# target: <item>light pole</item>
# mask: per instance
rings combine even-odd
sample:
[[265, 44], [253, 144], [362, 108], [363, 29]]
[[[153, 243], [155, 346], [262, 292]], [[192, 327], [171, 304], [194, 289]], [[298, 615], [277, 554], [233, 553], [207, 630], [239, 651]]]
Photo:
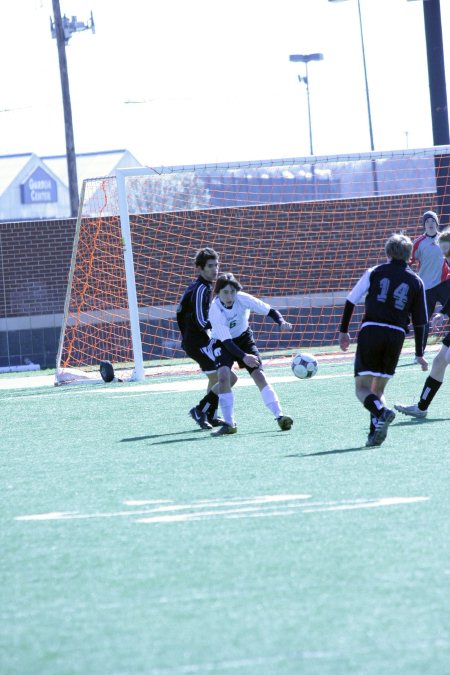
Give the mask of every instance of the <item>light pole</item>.
[[65, 125], [66, 153], [67, 159], [69, 190], [71, 212], [71, 216], [76, 217], [78, 213], [79, 199], [75, 146], [74, 139], [67, 61], [65, 48], [73, 32], [77, 32], [89, 29], [94, 33], [95, 29], [93, 18], [91, 13], [90, 23], [86, 24], [82, 22], [78, 22], [74, 15], [70, 21], [67, 16], [61, 17], [59, 0], [52, 0], [54, 18], [54, 22], [50, 17], [50, 26], [52, 37], [56, 39], [57, 43], [62, 94]]
[[[364, 76], [367, 110], [369, 131], [370, 143], [370, 147], [371, 151], [375, 151], [372, 122], [369, 89], [367, 73], [365, 50], [364, 36], [360, 0], [357, 0], [359, 24], [359, 28], [361, 45], [362, 56]], [[375, 160], [372, 158], [372, 172], [374, 193], [378, 195], [378, 182], [376, 164]], [[342, 2], [347, 0], [327, 0], [330, 2]]]
[[[434, 146], [449, 145], [450, 137], [445, 66], [440, 5], [440, 0], [424, 1], [423, 6], [429, 86], [433, 140]], [[450, 182], [450, 154], [442, 154], [435, 156], [435, 171], [438, 200], [441, 213], [441, 225], [448, 225], [450, 221], [450, 193], [448, 189]]]
[[305, 76], [298, 75], [298, 79], [300, 83], [305, 83], [306, 87], [308, 113], [309, 131], [310, 153], [313, 156], [312, 126], [311, 121], [310, 96], [309, 89], [308, 63], [312, 61], [319, 61], [323, 60], [323, 53], [313, 53], [311, 54], [294, 54], [289, 56], [289, 60], [292, 62], [301, 62], [305, 64]]
[[[368, 119], [370, 142], [370, 147], [371, 151], [374, 151], [374, 144], [370, 101], [368, 81], [367, 73], [364, 38], [362, 19], [361, 10], [360, 0], [357, 0], [359, 22], [359, 26], [361, 46], [363, 64], [365, 87]], [[333, 3], [340, 2], [344, 2], [348, 0], [328, 0], [329, 2]]]

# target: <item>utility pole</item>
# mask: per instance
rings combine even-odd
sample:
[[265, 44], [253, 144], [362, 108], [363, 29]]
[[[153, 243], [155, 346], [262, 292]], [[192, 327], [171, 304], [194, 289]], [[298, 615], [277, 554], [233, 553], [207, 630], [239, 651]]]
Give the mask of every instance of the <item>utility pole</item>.
[[79, 197], [75, 147], [70, 94], [66, 52], [66, 46], [73, 32], [89, 29], [94, 33], [95, 29], [91, 11], [91, 22], [86, 25], [82, 22], [78, 22], [74, 16], [70, 21], [66, 16], [61, 17], [60, 3], [59, 0], [52, 0], [54, 19], [54, 23], [50, 18], [51, 31], [52, 37], [56, 38], [58, 51], [59, 65], [62, 93], [65, 128], [66, 149], [71, 216], [77, 218], [79, 205]]
[[[446, 146], [450, 144], [449, 123], [443, 41], [440, 5], [440, 0], [425, 0], [423, 4], [427, 57], [430, 95], [431, 114], [434, 146]], [[448, 189], [450, 178], [450, 155], [445, 153], [435, 156], [435, 167], [437, 194], [442, 225], [447, 226], [450, 222], [450, 193]]]
[[428, 71], [430, 94], [431, 113], [434, 145], [446, 145], [450, 144], [449, 124], [444, 57], [443, 39], [440, 6], [440, 0], [429, 0], [423, 3], [427, 56]]

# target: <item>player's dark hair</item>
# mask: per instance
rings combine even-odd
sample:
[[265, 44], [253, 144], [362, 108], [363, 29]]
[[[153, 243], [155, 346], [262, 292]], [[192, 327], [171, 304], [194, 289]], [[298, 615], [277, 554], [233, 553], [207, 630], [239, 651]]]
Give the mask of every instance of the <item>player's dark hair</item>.
[[218, 261], [218, 256], [217, 252], [213, 249], [209, 247], [205, 247], [205, 248], [198, 250], [195, 257], [195, 266], [203, 269], [209, 260], [213, 259]]
[[221, 290], [228, 285], [230, 285], [238, 291], [242, 290], [242, 286], [236, 279], [232, 273], [220, 273], [216, 281], [214, 291], [217, 296]]
[[442, 242], [443, 243], [450, 243], [450, 227], [447, 227], [446, 229], [441, 232], [438, 236], [438, 240], [437, 238], [438, 243]]
[[385, 252], [388, 258], [396, 260], [400, 260], [408, 263], [412, 255], [413, 243], [409, 237], [401, 233], [397, 233], [390, 236], [385, 245]]

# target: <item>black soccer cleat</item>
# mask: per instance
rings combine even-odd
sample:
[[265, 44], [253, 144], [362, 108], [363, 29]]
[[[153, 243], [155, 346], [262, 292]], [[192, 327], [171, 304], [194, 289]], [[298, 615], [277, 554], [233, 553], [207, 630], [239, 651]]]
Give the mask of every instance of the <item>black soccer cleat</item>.
[[195, 405], [189, 412], [189, 414], [199, 426], [203, 429], [210, 430], [212, 429], [212, 425], [208, 422], [206, 413], [199, 411]]
[[368, 438], [366, 443], [366, 447], [376, 447], [381, 445], [387, 437], [388, 428], [395, 418], [395, 414], [394, 411], [387, 408], [384, 408], [380, 416], [373, 420], [374, 427], [374, 431], [368, 435]]

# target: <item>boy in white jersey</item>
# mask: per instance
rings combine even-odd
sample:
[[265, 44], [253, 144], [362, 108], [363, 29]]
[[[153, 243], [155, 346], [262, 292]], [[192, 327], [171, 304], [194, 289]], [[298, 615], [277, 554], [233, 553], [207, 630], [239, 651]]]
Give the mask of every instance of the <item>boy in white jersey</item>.
[[[450, 270], [447, 262], [443, 255], [438, 243], [439, 221], [437, 214], [432, 211], [426, 211], [423, 216], [424, 233], [413, 242], [411, 264], [418, 263], [418, 275], [422, 279], [425, 288], [428, 316], [430, 320], [435, 310], [438, 300], [443, 307], [450, 297]], [[426, 346], [428, 337], [430, 324], [428, 323], [425, 328], [424, 341], [424, 351]]]
[[234, 395], [231, 388], [231, 368], [236, 360], [241, 367], [246, 368], [260, 391], [264, 403], [274, 416], [282, 431], [290, 430], [293, 423], [292, 418], [283, 414], [276, 392], [268, 382], [262, 369], [262, 361], [251, 331], [248, 320], [251, 311], [268, 316], [279, 325], [282, 331], [292, 331], [292, 324], [286, 322], [279, 312], [266, 303], [249, 294], [241, 292], [242, 287], [231, 272], [218, 276], [214, 289], [216, 296], [211, 305], [209, 313], [209, 319], [211, 326], [211, 338], [215, 340], [214, 349], [219, 385], [219, 402], [225, 424], [211, 434], [216, 437], [236, 433], [237, 429], [234, 418]]

